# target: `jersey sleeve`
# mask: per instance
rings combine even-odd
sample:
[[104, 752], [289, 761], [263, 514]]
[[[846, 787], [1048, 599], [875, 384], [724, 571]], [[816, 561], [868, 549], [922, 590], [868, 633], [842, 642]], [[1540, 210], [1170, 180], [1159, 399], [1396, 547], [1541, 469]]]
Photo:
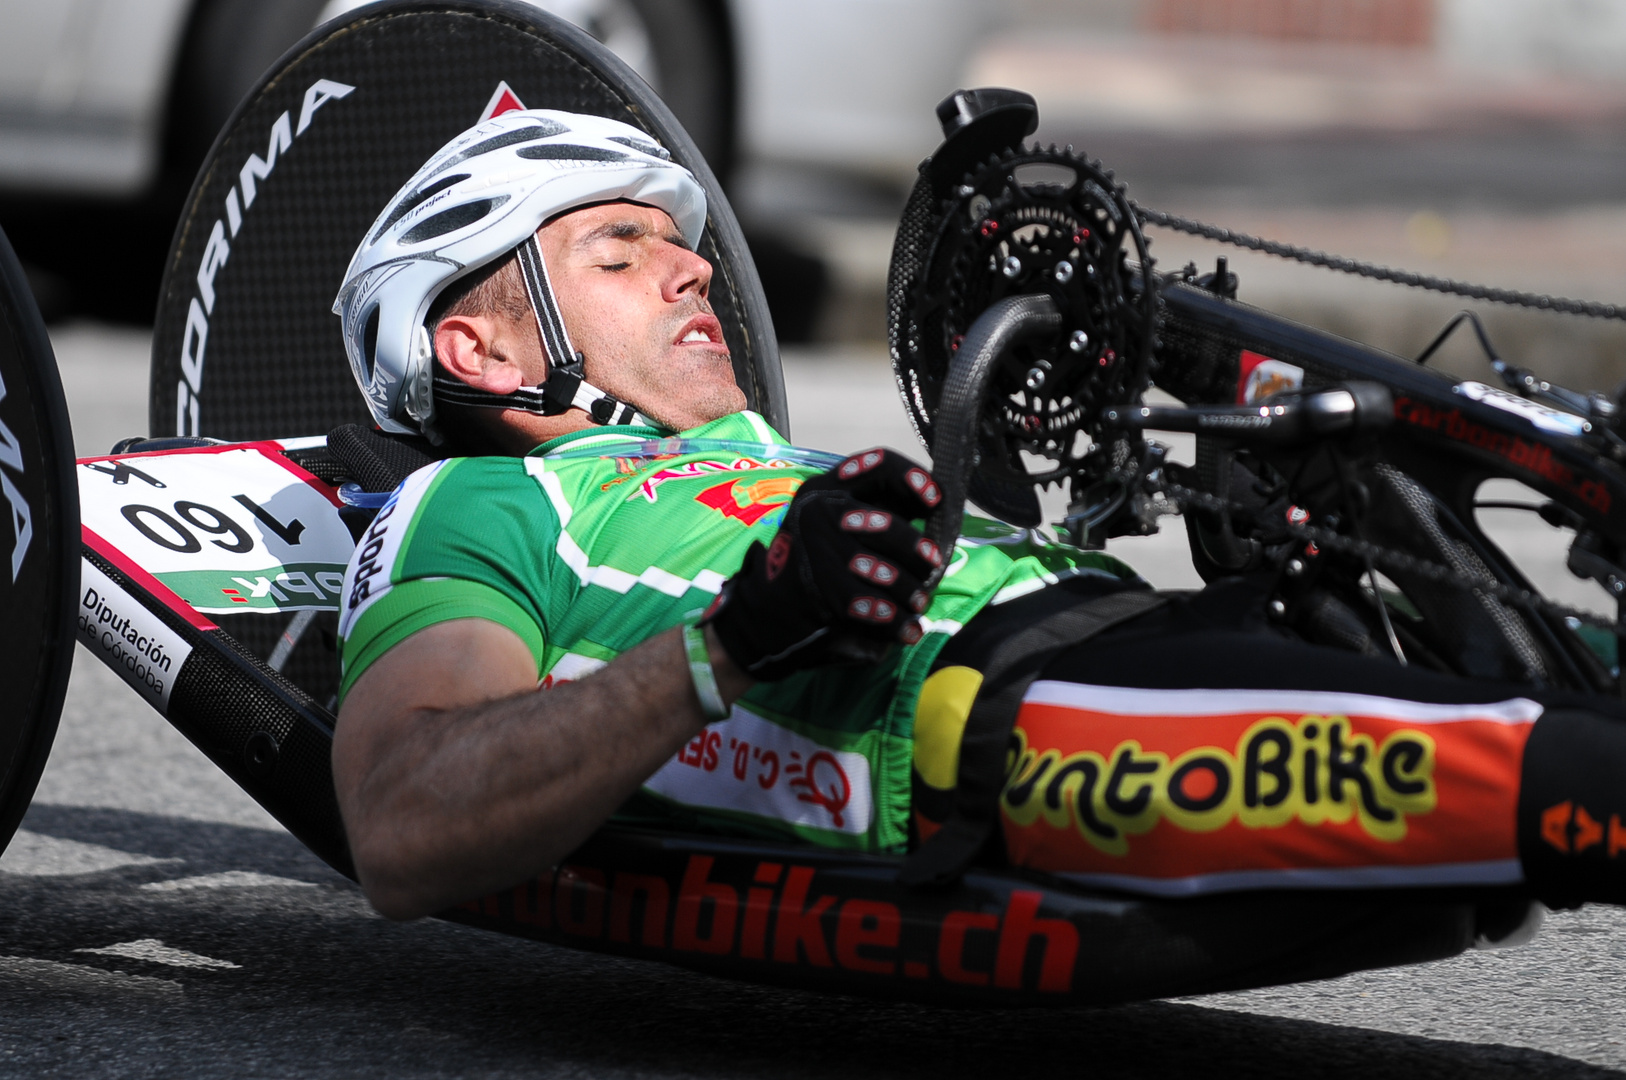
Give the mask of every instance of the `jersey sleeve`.
[[541, 670], [548, 637], [549, 562], [545, 555], [557, 542], [561, 523], [517, 459], [481, 458], [440, 462], [414, 474], [395, 493], [363, 535], [347, 569], [340, 616], [341, 702], [360, 675], [395, 645], [430, 625], [477, 617], [506, 627], [521, 637]]

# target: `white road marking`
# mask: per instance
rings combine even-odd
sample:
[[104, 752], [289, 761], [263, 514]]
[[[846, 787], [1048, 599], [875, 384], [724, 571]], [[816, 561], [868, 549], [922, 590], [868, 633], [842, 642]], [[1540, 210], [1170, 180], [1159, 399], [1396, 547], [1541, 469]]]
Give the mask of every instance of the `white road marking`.
[[269, 886], [287, 886], [314, 887], [316, 883], [247, 871], [227, 871], [219, 873], [146, 883], [138, 887], [143, 891], [166, 892], [196, 889], [239, 888]]
[[172, 980], [131, 974], [48, 960], [11, 956], [0, 956], [0, 981], [48, 992], [86, 992], [104, 996], [109, 991], [142, 996], [167, 998], [182, 994], [182, 985]]
[[179, 863], [184, 860], [172, 858], [159, 858], [122, 851], [94, 844], [48, 836], [20, 829], [16, 833], [0, 858], [0, 873], [26, 877], [68, 876], [101, 872], [123, 867]]
[[156, 939], [140, 939], [99, 948], [80, 948], [74, 952], [134, 959], [176, 967], [189, 968], [239, 969], [241, 965], [193, 953], [168, 946]]

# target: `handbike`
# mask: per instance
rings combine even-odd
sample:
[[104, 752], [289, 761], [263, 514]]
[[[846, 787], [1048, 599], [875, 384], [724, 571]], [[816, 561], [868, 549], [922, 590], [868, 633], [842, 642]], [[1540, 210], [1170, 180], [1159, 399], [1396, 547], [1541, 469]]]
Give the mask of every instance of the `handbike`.
[[[15, 830], [44, 762], [77, 637], [319, 856], [342, 873], [352, 872], [328, 769], [337, 667], [330, 645], [344, 567], [386, 492], [425, 448], [362, 454], [336, 433], [364, 416], [327, 307], [356, 235], [429, 151], [472, 123], [504, 88], [531, 106], [598, 110], [643, 126], [706, 184], [712, 207], [703, 253], [717, 269], [712, 297], [750, 403], [785, 432], [784, 382], [759, 283], [717, 182], [663, 104], [599, 44], [532, 7], [485, 0], [377, 4], [318, 31], [283, 58], [237, 110], [200, 173], [170, 255], [154, 340], [150, 438], [75, 464], [45, 332], [13, 258], [0, 258], [0, 373], [12, 395], [0, 401], [0, 470], [14, 528], [5, 655], [26, 694], [5, 703], [0, 828]], [[1167, 511], [1184, 510], [1197, 566], [1205, 575], [1272, 574], [1271, 613], [1309, 639], [1463, 673], [1614, 695], [1613, 630], [1542, 599], [1473, 524], [1473, 490], [1489, 475], [1520, 479], [1552, 500], [1541, 513], [1577, 530], [1571, 563], [1619, 595], [1621, 464], [1612, 402], [1514, 378], [1527, 394], [1457, 380], [1234, 302], [1229, 276], [1159, 275], [1141, 236], [1140, 213], [1110, 176], [1085, 158], [1024, 146], [1034, 107], [1019, 95], [979, 90], [944, 103], [946, 142], [926, 165], [900, 227], [889, 293], [893, 355], [907, 404], [956, 508], [931, 526], [950, 540], [967, 499], [1018, 525], [1038, 525], [1035, 484], [1069, 485], [1068, 533], [1082, 546], [1152, 530]], [[1530, 922], [1533, 900], [1519, 889], [1256, 892], [1171, 901], [1083, 887], [1037, 872], [982, 864], [930, 889], [899, 883], [905, 858], [608, 826], [548, 875], [445, 913], [486, 929], [744, 978], [855, 993], [954, 1001], [1105, 1003], [1296, 981], [1452, 955], [1478, 941], [1507, 941]], [[1177, 467], [1145, 431], [1197, 431], [1197, 465]], [[1184, 404], [1147, 404], [1154, 384]]]

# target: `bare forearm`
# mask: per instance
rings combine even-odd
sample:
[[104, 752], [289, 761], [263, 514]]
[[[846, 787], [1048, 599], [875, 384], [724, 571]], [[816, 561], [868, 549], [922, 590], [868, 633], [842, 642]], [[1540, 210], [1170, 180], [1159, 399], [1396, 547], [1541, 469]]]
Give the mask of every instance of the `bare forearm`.
[[[636, 788], [704, 725], [679, 634], [673, 630], [640, 645], [588, 679], [461, 708], [417, 709], [387, 746], [377, 746], [342, 803], [364, 888], [382, 912], [397, 917], [412, 917], [517, 881], [554, 864], [596, 829]], [[713, 647], [720, 685], [730, 701], [750, 685]]]

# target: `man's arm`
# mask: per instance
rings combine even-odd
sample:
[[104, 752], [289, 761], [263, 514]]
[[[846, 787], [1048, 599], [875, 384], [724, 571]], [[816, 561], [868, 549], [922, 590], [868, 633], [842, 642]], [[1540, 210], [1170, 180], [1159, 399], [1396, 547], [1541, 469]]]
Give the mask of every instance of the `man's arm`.
[[[494, 621], [466, 618], [436, 624], [405, 638], [372, 663], [351, 686], [340, 714], [333, 749], [334, 780], [357, 872], [368, 898], [381, 913], [398, 919], [420, 916], [538, 874], [575, 848], [705, 724], [679, 631], [670, 630], [632, 649], [584, 680], [537, 692], [535, 658], [518, 634]], [[917, 616], [928, 603], [927, 576], [943, 562], [935, 546], [908, 523], [936, 508], [942, 497], [928, 473], [894, 452], [871, 449], [802, 484], [770, 548], [753, 543], [740, 571], [726, 583], [704, 629], [708, 651], [725, 703], [734, 701], [756, 678], [775, 679], [824, 664], [879, 657], [891, 642], [919, 640]]]
[[[372, 905], [390, 918], [416, 918], [540, 873], [575, 848], [706, 723], [694, 690], [680, 633], [673, 629], [645, 642], [583, 680], [538, 691], [534, 658], [517, 634], [493, 621], [464, 619], [433, 625], [406, 638], [373, 663], [353, 685], [340, 712], [333, 748], [334, 779], [358, 877]], [[709, 653], [724, 699], [730, 703], [751, 685], [706, 628]]]

